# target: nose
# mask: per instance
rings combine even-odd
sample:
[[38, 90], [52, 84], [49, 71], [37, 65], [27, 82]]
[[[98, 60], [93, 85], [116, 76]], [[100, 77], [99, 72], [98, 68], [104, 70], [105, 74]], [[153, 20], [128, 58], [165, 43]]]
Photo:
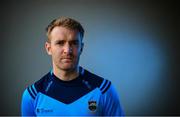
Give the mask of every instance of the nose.
[[66, 43], [64, 46], [64, 52], [65, 54], [69, 54], [72, 53], [72, 48], [69, 43]]

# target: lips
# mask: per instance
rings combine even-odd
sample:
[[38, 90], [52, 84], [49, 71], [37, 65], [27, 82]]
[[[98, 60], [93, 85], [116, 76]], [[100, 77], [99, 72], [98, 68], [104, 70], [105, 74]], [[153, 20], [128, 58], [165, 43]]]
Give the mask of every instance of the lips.
[[73, 59], [68, 57], [66, 58], [67, 57], [60, 59], [64, 62], [72, 62]]
[[73, 60], [70, 58], [65, 58], [62, 60]]
[[68, 57], [63, 58], [61, 59], [67, 59], [72, 60], [72, 58]]

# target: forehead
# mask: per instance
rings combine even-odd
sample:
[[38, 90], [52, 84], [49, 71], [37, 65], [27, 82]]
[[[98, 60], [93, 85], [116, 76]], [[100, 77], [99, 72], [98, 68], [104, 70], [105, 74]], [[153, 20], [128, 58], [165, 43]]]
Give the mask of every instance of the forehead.
[[65, 27], [55, 26], [57, 27], [54, 27], [50, 34], [50, 38], [54, 40], [60, 39], [63, 40], [69, 40], [80, 39], [80, 34], [77, 30], [73, 30]]

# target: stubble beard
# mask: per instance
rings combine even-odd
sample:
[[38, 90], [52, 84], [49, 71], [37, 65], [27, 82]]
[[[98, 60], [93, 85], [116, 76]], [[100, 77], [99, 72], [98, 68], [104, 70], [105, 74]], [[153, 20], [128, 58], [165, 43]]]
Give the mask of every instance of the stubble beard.
[[[77, 70], [79, 62], [79, 57], [75, 63], [71, 62], [73, 63], [64, 63], [60, 60], [56, 65], [56, 67], [60, 70], [68, 72], [72, 72]], [[71, 64], [69, 65], [64, 65], [66, 64]]]

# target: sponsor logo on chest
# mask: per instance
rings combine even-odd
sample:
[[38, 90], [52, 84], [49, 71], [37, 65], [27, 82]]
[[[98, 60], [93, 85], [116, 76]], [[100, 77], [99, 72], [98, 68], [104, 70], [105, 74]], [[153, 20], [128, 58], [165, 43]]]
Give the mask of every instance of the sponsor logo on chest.
[[53, 111], [53, 109], [47, 109], [41, 108], [37, 108], [36, 111], [38, 113], [52, 113]]

